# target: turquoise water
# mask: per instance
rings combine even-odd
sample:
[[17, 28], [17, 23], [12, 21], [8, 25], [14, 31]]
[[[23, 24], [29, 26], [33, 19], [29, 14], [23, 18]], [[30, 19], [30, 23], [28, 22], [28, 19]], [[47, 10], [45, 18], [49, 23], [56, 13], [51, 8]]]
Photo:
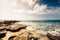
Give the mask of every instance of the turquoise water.
[[25, 22], [60, 22], [60, 20], [22, 20]]
[[38, 33], [45, 34], [49, 33], [56, 34], [60, 35], [60, 20], [25, 20], [19, 23], [28, 25], [27, 29], [30, 30], [34, 30], [38, 32]]
[[49, 24], [56, 25], [60, 25], [60, 20], [24, 20], [23, 22], [35, 23], [35, 24], [39, 23], [38, 24], [44, 23], [42, 24]]
[[23, 22], [26, 24], [31, 25], [36, 27], [40, 27], [42, 26], [45, 27], [43, 26], [48, 27], [60, 27], [60, 20], [24, 20]]

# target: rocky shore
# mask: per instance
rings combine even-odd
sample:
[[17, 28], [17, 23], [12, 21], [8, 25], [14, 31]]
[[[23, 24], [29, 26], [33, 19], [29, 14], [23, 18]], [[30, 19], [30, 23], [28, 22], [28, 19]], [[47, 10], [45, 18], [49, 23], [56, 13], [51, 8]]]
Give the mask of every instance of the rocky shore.
[[12, 20], [2, 20], [4, 21], [0, 21], [0, 40], [60, 40], [60, 36], [55, 36], [49, 33], [48, 33], [45, 35], [38, 33], [35, 31], [26, 29], [27, 26], [28, 28], [28, 25], [22, 24], [17, 23], [20, 21]]

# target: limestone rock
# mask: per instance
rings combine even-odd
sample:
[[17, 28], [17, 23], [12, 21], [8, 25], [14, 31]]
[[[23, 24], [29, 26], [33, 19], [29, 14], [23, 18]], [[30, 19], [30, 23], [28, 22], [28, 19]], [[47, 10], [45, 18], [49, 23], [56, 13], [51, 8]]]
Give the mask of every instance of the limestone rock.
[[51, 40], [60, 40], [60, 36], [55, 36], [49, 33], [48, 32], [46, 36]]
[[15, 20], [0, 20], [0, 29], [1, 31], [5, 29], [9, 28], [10, 24], [11, 25], [15, 26], [12, 24], [16, 24], [15, 23], [20, 21]]
[[17, 29], [17, 31], [21, 29], [25, 29], [27, 26], [26, 25], [18, 24], [15, 24], [8, 26], [7, 29], [12, 31], [16, 31]]
[[4, 21], [0, 21], [0, 40], [60, 40], [60, 36], [58, 37], [54, 36], [50, 34], [45, 35], [37, 33], [36, 31], [33, 31], [26, 29], [27, 25], [15, 23], [19, 21], [11, 21], [13, 20], [7, 21], [8, 20]]
[[11, 39], [15, 40], [48, 40], [50, 39], [46, 36], [35, 32], [24, 29], [22, 29], [19, 34], [15, 35], [17, 36]]
[[0, 20], [0, 26], [3, 25], [9, 25], [17, 23], [15, 22], [19, 22], [21, 21], [13, 20]]

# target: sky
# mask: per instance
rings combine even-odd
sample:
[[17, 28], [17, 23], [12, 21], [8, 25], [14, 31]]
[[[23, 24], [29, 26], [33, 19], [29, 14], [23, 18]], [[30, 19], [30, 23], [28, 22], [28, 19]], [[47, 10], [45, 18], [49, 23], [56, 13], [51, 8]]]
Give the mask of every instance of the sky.
[[11, 20], [60, 20], [60, 0], [0, 0], [0, 19]]

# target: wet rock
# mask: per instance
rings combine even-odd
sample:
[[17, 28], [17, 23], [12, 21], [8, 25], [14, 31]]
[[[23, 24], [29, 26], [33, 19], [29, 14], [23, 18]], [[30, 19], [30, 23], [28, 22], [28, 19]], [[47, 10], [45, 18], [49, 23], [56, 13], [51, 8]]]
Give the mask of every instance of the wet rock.
[[55, 36], [49, 33], [46, 35], [50, 40], [60, 40], [60, 36]]

